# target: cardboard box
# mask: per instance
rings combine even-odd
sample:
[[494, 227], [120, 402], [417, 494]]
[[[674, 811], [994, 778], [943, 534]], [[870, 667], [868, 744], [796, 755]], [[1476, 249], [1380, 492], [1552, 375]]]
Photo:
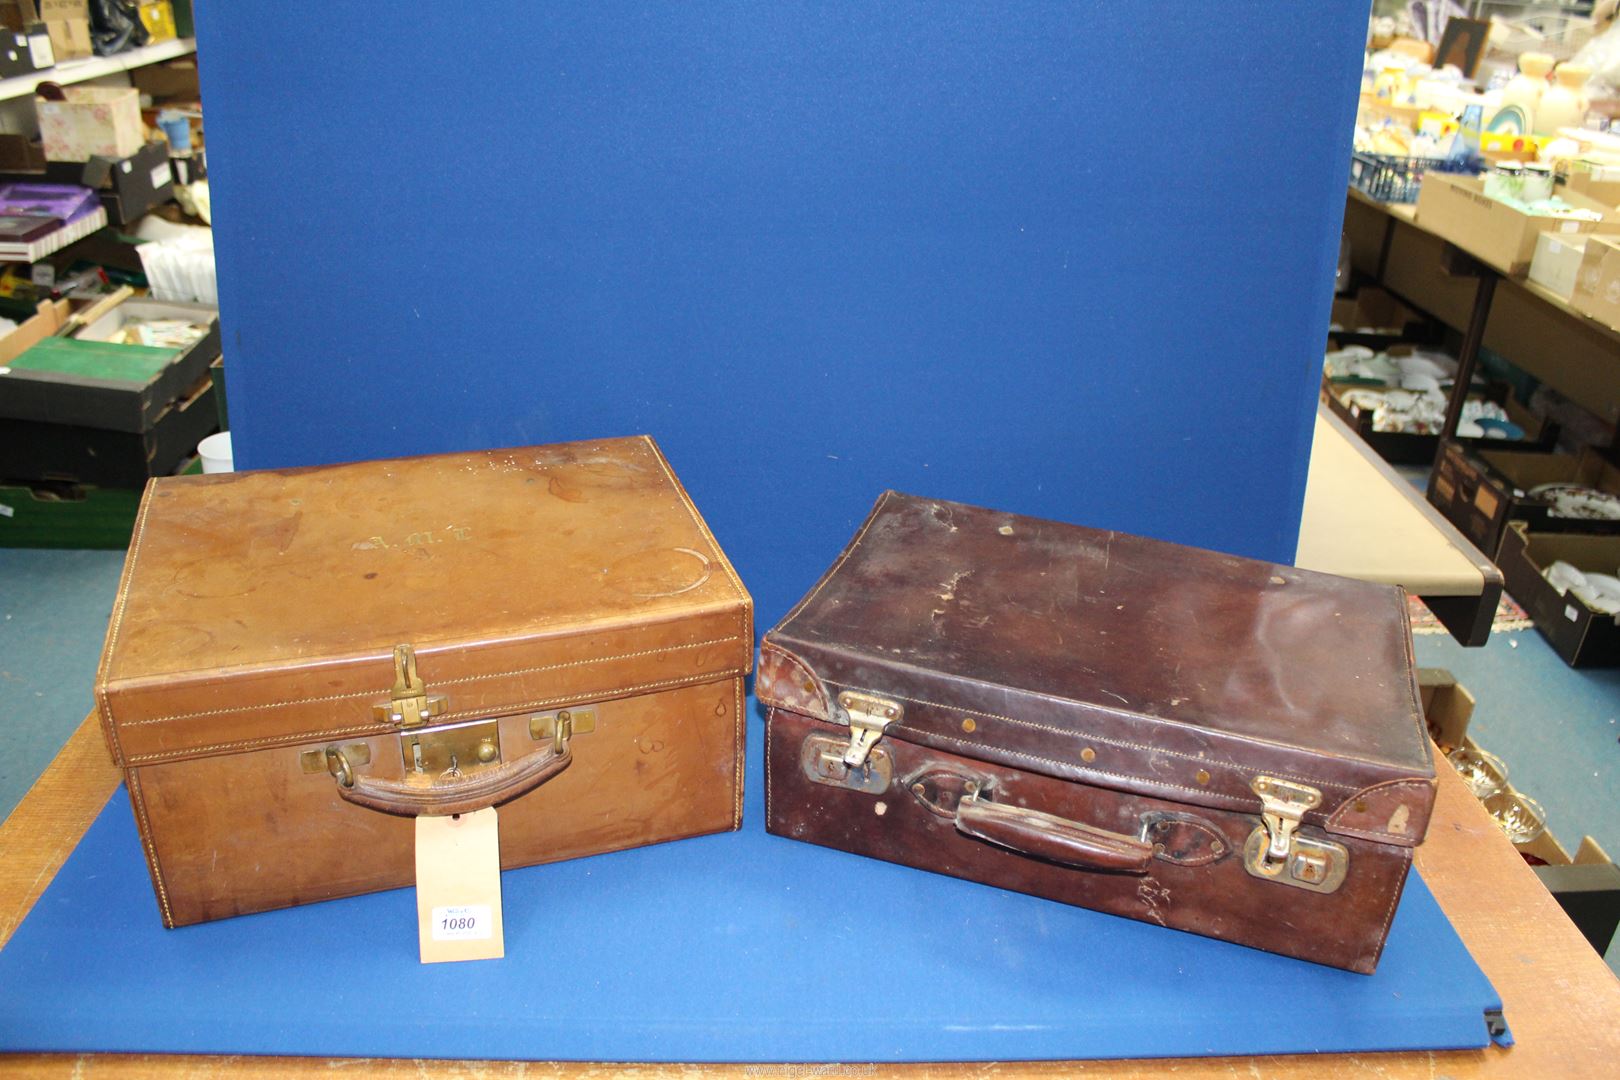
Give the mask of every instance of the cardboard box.
[[1544, 569], [1555, 561], [1564, 560], [1580, 570], [1613, 575], [1620, 573], [1620, 536], [1530, 532], [1521, 522], [1509, 522], [1497, 559], [1507, 591], [1524, 607], [1547, 642], [1572, 667], [1620, 666], [1620, 617], [1596, 611], [1572, 594], [1561, 594], [1541, 576]]
[[140, 502], [141, 491], [96, 488], [73, 484], [0, 485], [0, 547], [19, 548], [123, 549], [129, 545]]
[[147, 431], [137, 433], [27, 420], [0, 419], [0, 476], [30, 484], [59, 481], [111, 488], [138, 489], [151, 477], [172, 474], [194, 453], [198, 443], [219, 428], [211, 383], [206, 378], [161, 414]]
[[47, 163], [43, 177], [51, 182], [80, 184], [96, 190], [112, 224], [126, 224], [137, 220], [155, 207], [172, 199], [174, 194], [174, 177], [166, 141], [159, 139], [147, 143], [133, 155], [119, 159], [96, 156], [83, 163], [61, 161]]
[[[45, 337], [8, 361], [0, 378], [0, 418], [136, 433], [151, 429], [174, 402], [206, 376], [210, 364], [221, 352], [216, 310], [202, 305], [131, 299], [80, 331], [77, 337]], [[110, 343], [105, 339], [129, 321], [146, 318], [178, 318], [210, 325], [206, 336], [182, 350]]]
[[[1431, 464], [1437, 459], [1440, 447], [1440, 435], [1374, 431], [1372, 414], [1345, 403], [1340, 396], [1350, 390], [1366, 388], [1325, 381], [1322, 396], [1330, 409], [1342, 419], [1384, 460], [1393, 464]], [[1525, 431], [1526, 439], [1515, 442], [1493, 439], [1464, 438], [1458, 441], [1465, 445], [1493, 448], [1512, 447], [1523, 450], [1550, 451], [1556, 446], [1559, 430], [1558, 424], [1545, 422], [1532, 414], [1510, 395], [1505, 385], [1499, 383], [1485, 396], [1500, 403], [1511, 420]]]
[[1591, 837], [1587, 835], [1570, 865], [1552, 864], [1540, 859], [1534, 869], [1538, 878], [1600, 956], [1607, 953], [1620, 926], [1620, 871]]
[[1475, 707], [1475, 699], [1467, 689], [1460, 685], [1449, 671], [1436, 668], [1420, 668], [1415, 671], [1420, 692], [1420, 698], [1430, 738], [1443, 754], [1463, 745], [1468, 725]]
[[1576, 310], [1616, 330], [1620, 330], [1620, 242], [1608, 237], [1596, 236], [1587, 242], [1570, 303]]
[[1429, 482], [1428, 500], [1481, 551], [1493, 557], [1500, 549], [1509, 521], [1524, 521], [1532, 531], [1542, 533], [1573, 532], [1620, 536], [1620, 522], [1553, 516], [1550, 505], [1528, 494], [1531, 489], [1547, 483], [1575, 483], [1620, 495], [1620, 468], [1588, 446], [1577, 456], [1562, 453], [1465, 447], [1454, 441], [1447, 442]]
[[1484, 195], [1482, 179], [1442, 174], [1430, 174], [1423, 184], [1416, 207], [1416, 223], [1508, 276], [1523, 276], [1529, 269], [1540, 233], [1553, 232], [1568, 236], [1597, 233], [1620, 234], [1620, 212], [1586, 196], [1566, 189], [1562, 194], [1567, 203], [1606, 215], [1596, 222], [1533, 216]]
[[43, 300], [38, 302], [34, 315], [21, 322], [11, 333], [0, 339], [0, 366], [4, 366], [41, 341], [55, 334], [67, 320], [71, 312], [71, 304], [65, 300]]
[[155, 103], [178, 101], [189, 103], [197, 103], [201, 99], [199, 73], [196, 64], [190, 60], [176, 60], [168, 63], [136, 68], [129, 73], [133, 84], [140, 93], [151, 97]]
[[1583, 235], [1572, 236], [1553, 232], [1544, 232], [1539, 235], [1528, 273], [1528, 279], [1568, 301], [1574, 291], [1585, 251], [1587, 237]]
[[0, 78], [27, 75], [55, 66], [55, 58], [48, 36], [42, 32], [32, 33], [26, 30], [0, 30]]
[[94, 53], [87, 0], [38, 0], [39, 19], [45, 24], [56, 62], [92, 57]]
[[1598, 167], [1590, 167], [1578, 170], [1572, 169], [1566, 179], [1566, 190], [1572, 190], [1612, 207], [1620, 207], [1620, 164]]
[[1440, 329], [1386, 291], [1376, 287], [1363, 287], [1352, 297], [1334, 298], [1331, 309], [1329, 335], [1340, 344], [1360, 344], [1379, 347], [1398, 341], [1432, 341], [1437, 339]]
[[140, 115], [139, 94], [134, 88], [71, 86], [64, 88], [65, 102], [35, 98], [45, 156], [50, 161], [84, 162], [95, 156], [122, 159], [133, 155], [146, 144]]

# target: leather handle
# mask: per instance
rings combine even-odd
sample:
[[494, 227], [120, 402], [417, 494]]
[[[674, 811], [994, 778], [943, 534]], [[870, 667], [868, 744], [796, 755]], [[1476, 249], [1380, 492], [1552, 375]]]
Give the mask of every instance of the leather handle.
[[458, 778], [426, 784], [376, 779], [353, 773], [345, 762], [337, 777], [339, 795], [351, 803], [381, 812], [403, 816], [445, 816], [473, 812], [509, 801], [533, 790], [566, 769], [572, 760], [571, 749], [558, 750], [553, 746], [544, 751]]
[[959, 801], [954, 819], [956, 828], [963, 834], [1024, 855], [1036, 857], [1078, 869], [1145, 874], [1154, 855], [1153, 846], [1133, 836], [1112, 832], [1043, 812], [970, 797]]

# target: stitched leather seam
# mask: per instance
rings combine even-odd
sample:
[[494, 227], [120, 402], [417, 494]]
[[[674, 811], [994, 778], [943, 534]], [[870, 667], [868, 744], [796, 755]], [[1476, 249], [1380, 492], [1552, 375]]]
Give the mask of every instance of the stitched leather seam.
[[1397, 594], [1395, 601], [1398, 607], [1407, 647], [1408, 671], [1408, 688], [1410, 692], [1411, 716], [1417, 728], [1418, 742], [1426, 763], [1432, 767], [1434, 762], [1425, 716], [1422, 709], [1421, 692], [1417, 682], [1415, 657], [1412, 646], [1411, 615], [1405, 588], [1396, 585]]
[[589, 658], [561, 663], [480, 675], [467, 676], [454, 679], [434, 680], [431, 686], [448, 686], [537, 673], [666, 653], [670, 653], [720, 644], [739, 642], [741, 638], [726, 637], [645, 650], [631, 653], [599, 658]]
[[1362, 797], [1380, 795], [1398, 788], [1411, 787], [1425, 790], [1431, 787], [1429, 782], [1416, 779], [1406, 779], [1388, 781], [1359, 790], [1338, 806], [1325, 820], [1330, 825], [1338, 823], [1342, 817], [1351, 812], [1355, 800]]
[[853, 553], [871, 526], [878, 518], [882, 509], [894, 493], [890, 491], [885, 491], [873, 508], [855, 537], [839, 556], [835, 563], [824, 575], [811, 592], [804, 597], [777, 625], [774, 632], [781, 633], [799, 616], [802, 611], [836, 575], [837, 572]]
[[[320, 741], [337, 736], [361, 734], [369, 736], [394, 735], [400, 733], [401, 728], [373, 724], [308, 733], [294, 733], [257, 739], [181, 748], [171, 751], [142, 755], [130, 759], [131, 764], [157, 761], [184, 760], [187, 756], [227, 750], [246, 749]], [[558, 703], [626, 696], [640, 691], [669, 688], [740, 677], [735, 671], [717, 674], [708, 673], [672, 680], [592, 692], [578, 693], [502, 708], [501, 716]], [[436, 724], [471, 716], [490, 716], [491, 712], [480, 710], [446, 714], [435, 719]]]
[[113, 739], [118, 748], [119, 758], [123, 758], [122, 749], [117, 740], [117, 728], [106, 686], [110, 676], [110, 666], [115, 653], [127, 604], [128, 591], [141, 548], [150, 507], [152, 503], [151, 490], [155, 485], [155, 481], [149, 481], [143, 496], [131, 546], [117, 596], [111, 631], [106, 645], [102, 671], [98, 680], [100, 684], [105, 725], [113, 732]]
[[775, 723], [774, 710], [767, 711], [765, 727], [764, 765], [765, 785], [765, 822], [767, 829], [771, 820], [772, 810], [772, 769], [771, 748], [773, 729]]
[[[886, 691], [870, 690], [865, 692], [957, 713], [963, 713], [985, 719], [1000, 720], [1014, 725], [1042, 731], [1068, 738], [1093, 741], [1150, 754], [1161, 754], [1205, 765], [1223, 767], [1221, 762], [1165, 748], [1151, 747], [1125, 740], [1088, 733], [1079, 733], [1036, 722], [947, 705], [923, 699], [919, 699]], [[1286, 774], [1272, 769], [1267, 774], [1282, 778], [1342, 791], [1360, 791], [1345, 784]], [[772, 641], [770, 647], [804, 667], [802, 661]], [[920, 735], [928, 735], [920, 729], [901, 724], [894, 727], [895, 731], [905, 730]], [[825, 690], [817, 690], [825, 700]], [[1200, 789], [1185, 788], [1192, 792]]]
[[[983, 718], [1000, 720], [1016, 725], [1034, 728], [1070, 738], [1094, 741], [1151, 754], [1161, 754], [1207, 765], [1232, 768], [1241, 772], [1238, 766], [1224, 766], [1221, 762], [1176, 751], [1134, 743], [1088, 733], [1078, 733], [1034, 722], [944, 705], [935, 702], [878, 691], [866, 691], [881, 696], [887, 696], [948, 711], [965, 713]], [[1267, 770], [1265, 774], [1333, 790], [1350, 791], [1360, 790], [1341, 783], [1291, 775], [1275, 770]], [[907, 730], [923, 736], [929, 734], [919, 729], [897, 724], [894, 730]], [[1184, 788], [1183, 790], [1196, 791], [1209, 789]]]
[[[751, 601], [719, 545], [702, 519], [690, 497], [674, 474], [663, 454], [651, 437], [645, 434], [641, 436], [677, 493], [690, 518], [707, 541], [721, 566], [733, 592], [751, 607]], [[752, 644], [750, 639], [750, 652]]]
[[1377, 842], [1384, 842], [1401, 847], [1415, 847], [1419, 841], [1409, 836], [1384, 832], [1359, 829], [1343, 826], [1336, 826], [1326, 830], [1336, 835], [1350, 836]]
[[743, 806], [743, 768], [745, 756], [742, 678], [738, 677], [733, 680], [734, 700], [734, 724], [735, 728], [734, 741], [734, 804], [732, 828], [737, 829], [741, 827]]
[[295, 733], [258, 739], [180, 748], [173, 751], [150, 753], [129, 758], [131, 764], [185, 760], [188, 755], [209, 753], [214, 751], [297, 744], [348, 735], [365, 735], [370, 736], [395, 734], [399, 729], [374, 725], [365, 725], [308, 733]]
[[[1152, 716], [1074, 699], [1043, 691], [1018, 691], [1054, 701], [1074, 705], [1113, 717], [1129, 719], [1150, 719], [1154, 722], [1207, 735], [1211, 730], [1194, 723], [1156, 715]], [[1013, 718], [906, 697], [880, 690], [868, 689], [864, 692], [885, 696], [896, 697], [961, 713], [1035, 726], [1034, 722], [1014, 720]], [[1232, 733], [1222, 733], [1227, 737], [1238, 741], [1287, 750], [1298, 750], [1298, 747], [1253, 735]], [[1346, 790], [1360, 790], [1343, 784], [1289, 776], [1281, 773], [1270, 773], [1276, 776]], [[1338, 754], [1339, 759], [1387, 768], [1394, 767], [1391, 763], [1376, 761], [1347, 754]], [[864, 655], [862, 647], [842, 643], [826, 642], [827, 647], [853, 653], [859, 656]], [[1154, 748], [1153, 751], [1183, 757], [1189, 756], [1177, 752]], [[1189, 760], [1206, 762], [1208, 760], [1190, 756]], [[1061, 734], [1074, 734], [1060, 729], [1051, 728]], [[1013, 687], [1003, 687], [1009, 690], [1019, 690]], [[1123, 743], [1131, 747], [1137, 744]]]
[[126, 786], [130, 791], [140, 826], [140, 832], [162, 911], [164, 922], [167, 927], [173, 928], [174, 923], [161, 868], [153, 843], [143, 794], [134, 770], [126, 770]]
[[[1390, 900], [1379, 935], [1379, 941], [1382, 942], [1387, 939], [1387, 934], [1400, 897], [1404, 890], [1405, 878], [1403, 874], [1398, 887], [1390, 890]], [[1405, 861], [1408, 872], [1410, 871], [1411, 857], [1408, 853]]]
[[[1145, 780], [1145, 778], [1084, 766], [1014, 750], [1002, 750], [1005, 755], [1055, 766], [1068, 770], [1126, 781], [1135, 784], [1146, 782], [1154, 786], [1178, 790], [1201, 796], [1219, 794], [1158, 780]], [[980, 754], [984, 751], [982, 745], [943, 735], [932, 735], [928, 737], [973, 749]]]
[[[449, 680], [434, 680], [432, 686], [458, 685], [470, 682], [523, 675], [610, 662], [734, 642], [740, 639], [727, 637], [605, 657], [590, 658], [556, 664]], [[385, 696], [389, 690], [375, 690], [313, 697], [256, 705], [240, 706], [186, 713], [129, 722], [123, 726], [131, 728], [187, 719], [241, 712], [254, 712], [302, 705], [369, 697]]]
[[[565, 702], [621, 698], [641, 691], [661, 689], [719, 681], [723, 679], [740, 677], [740, 671], [733, 670], [714, 673], [703, 673], [671, 680], [666, 680], [627, 687], [611, 687], [596, 691], [577, 692], [510, 706], [503, 706], [493, 712], [505, 715]], [[492, 709], [452, 712], [435, 718], [435, 724], [468, 717], [479, 717], [492, 715]], [[390, 727], [385, 730], [389, 733], [396, 733], [402, 729]]]

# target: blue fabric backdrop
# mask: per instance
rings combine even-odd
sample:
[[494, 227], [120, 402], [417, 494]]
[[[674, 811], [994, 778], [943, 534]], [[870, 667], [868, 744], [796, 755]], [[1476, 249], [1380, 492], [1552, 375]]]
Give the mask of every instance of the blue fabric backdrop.
[[1342, 208], [1365, 16], [1364, 0], [1316, 4], [854, 3], [327, 4], [308, 19], [261, 0], [198, 5], [220, 279], [238, 465], [264, 467], [645, 432], [657, 437], [751, 587], [768, 626], [822, 570], [884, 487], [1292, 561]]

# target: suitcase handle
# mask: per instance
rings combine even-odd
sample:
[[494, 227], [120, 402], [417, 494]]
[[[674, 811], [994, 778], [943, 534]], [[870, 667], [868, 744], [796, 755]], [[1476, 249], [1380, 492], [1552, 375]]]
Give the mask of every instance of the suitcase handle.
[[954, 821], [958, 832], [1022, 855], [1036, 857], [1078, 869], [1146, 874], [1155, 851], [1152, 845], [1140, 839], [1038, 811], [980, 799], [976, 792], [958, 802]]
[[334, 769], [339, 795], [351, 803], [380, 812], [403, 816], [444, 816], [469, 813], [506, 802], [532, 791], [567, 768], [572, 760], [571, 748], [553, 746], [546, 750], [452, 780], [425, 785], [371, 778], [354, 772], [340, 750], [341, 767]]

